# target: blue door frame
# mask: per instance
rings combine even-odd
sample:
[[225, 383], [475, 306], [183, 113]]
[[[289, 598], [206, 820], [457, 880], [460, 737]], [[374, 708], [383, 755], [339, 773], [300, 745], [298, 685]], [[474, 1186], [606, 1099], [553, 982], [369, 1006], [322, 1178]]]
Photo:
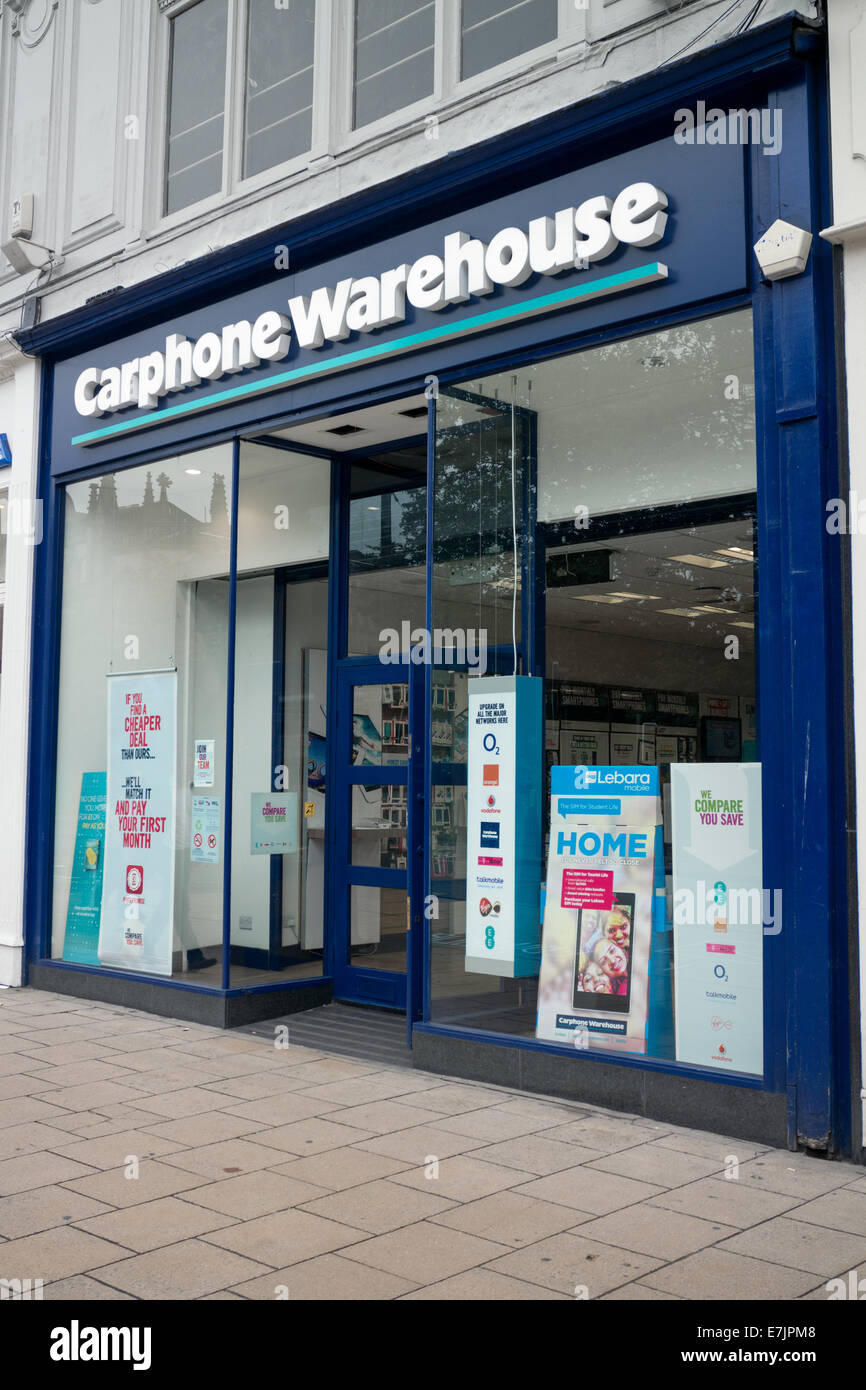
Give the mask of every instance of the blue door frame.
[[[332, 825], [327, 872], [332, 886], [330, 919], [328, 924], [329, 952], [335, 999], [407, 1011], [411, 1025], [417, 993], [408, 986], [421, 962], [419, 953], [412, 949], [423, 916], [420, 893], [423, 883], [424, 829], [425, 821], [423, 714], [424, 690], [423, 667], [416, 664], [385, 664], [376, 659], [348, 659], [337, 664], [333, 759], [328, 801]], [[407, 899], [406, 967], [404, 971], [367, 968], [351, 961], [352, 920], [351, 903], [353, 886], [405, 891]], [[406, 869], [352, 864], [354, 787], [406, 787]], [[358, 687], [405, 684], [408, 694], [408, 757], [400, 764], [359, 764], [355, 762], [354, 693]]]

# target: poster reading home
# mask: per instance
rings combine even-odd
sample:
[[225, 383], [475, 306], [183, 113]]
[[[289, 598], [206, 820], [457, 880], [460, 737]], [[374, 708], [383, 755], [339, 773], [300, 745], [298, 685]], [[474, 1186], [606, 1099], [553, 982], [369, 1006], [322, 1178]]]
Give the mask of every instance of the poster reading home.
[[101, 965], [168, 976], [172, 970], [175, 827], [176, 720], [177, 678], [173, 671], [140, 675], [108, 677], [108, 731], [105, 857], [98, 955]]

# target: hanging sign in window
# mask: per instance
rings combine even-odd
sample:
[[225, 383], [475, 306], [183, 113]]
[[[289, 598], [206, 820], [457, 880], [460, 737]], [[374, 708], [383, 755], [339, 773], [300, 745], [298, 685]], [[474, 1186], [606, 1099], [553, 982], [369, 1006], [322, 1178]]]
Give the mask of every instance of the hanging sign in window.
[[468, 719], [466, 918], [466, 971], [513, 978], [536, 974], [539, 960], [538, 890], [541, 856], [540, 784], [542, 767], [542, 680], [530, 676], [474, 678], [469, 682]]
[[108, 735], [105, 855], [98, 955], [101, 965], [163, 975], [172, 974], [176, 791], [176, 732], [177, 676], [175, 670], [141, 675], [108, 676]]

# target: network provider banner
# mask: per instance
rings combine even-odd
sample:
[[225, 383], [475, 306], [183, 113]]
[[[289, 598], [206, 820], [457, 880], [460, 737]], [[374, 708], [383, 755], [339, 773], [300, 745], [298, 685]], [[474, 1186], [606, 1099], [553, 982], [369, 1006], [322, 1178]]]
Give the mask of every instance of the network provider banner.
[[540, 780], [543, 762], [543, 724], [542, 681], [532, 676], [474, 677], [468, 685], [467, 860], [465, 970], [509, 978], [536, 975], [539, 959], [538, 897], [541, 868]]
[[551, 775], [551, 815], [536, 1032], [538, 1039], [574, 1042], [575, 1046], [641, 1053], [646, 1051], [651, 936], [654, 923], [664, 911], [664, 872], [658, 769], [652, 766], [553, 767]]
[[676, 1060], [728, 1071], [763, 1074], [763, 963], [764, 897], [762, 886], [761, 764], [730, 764], [671, 765], [671, 790]]
[[101, 772], [83, 772], [62, 959], [68, 962], [91, 965], [99, 965], [97, 953], [102, 892], [106, 801], [106, 773]]
[[173, 671], [139, 676], [108, 676], [108, 739], [105, 856], [98, 956], [102, 965], [168, 976], [172, 971], [176, 793], [176, 737], [177, 673]]

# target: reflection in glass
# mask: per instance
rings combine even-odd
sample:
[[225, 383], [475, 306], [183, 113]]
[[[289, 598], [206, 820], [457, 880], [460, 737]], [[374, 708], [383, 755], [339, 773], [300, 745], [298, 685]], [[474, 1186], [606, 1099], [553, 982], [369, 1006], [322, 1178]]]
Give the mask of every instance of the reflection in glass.
[[350, 478], [348, 655], [382, 655], [394, 659], [401, 650], [408, 655], [406, 638], [426, 624], [426, 446], [421, 445], [366, 459], [352, 466]]
[[315, 23], [315, 0], [292, 0], [290, 5], [274, 4], [274, 0], [248, 0], [247, 61], [245, 104], [246, 121], [244, 175], [248, 177], [273, 167], [309, 150], [311, 144]]
[[557, 0], [473, 0], [462, 0], [461, 76], [464, 80], [517, 56], [554, 40], [557, 34]]
[[435, 4], [428, 0], [355, 0], [354, 127], [359, 128], [405, 107], [432, 93], [434, 64]]
[[218, 192], [222, 184], [222, 169], [228, 0], [200, 0], [171, 19], [169, 100], [166, 162], [165, 213], [169, 214]]

